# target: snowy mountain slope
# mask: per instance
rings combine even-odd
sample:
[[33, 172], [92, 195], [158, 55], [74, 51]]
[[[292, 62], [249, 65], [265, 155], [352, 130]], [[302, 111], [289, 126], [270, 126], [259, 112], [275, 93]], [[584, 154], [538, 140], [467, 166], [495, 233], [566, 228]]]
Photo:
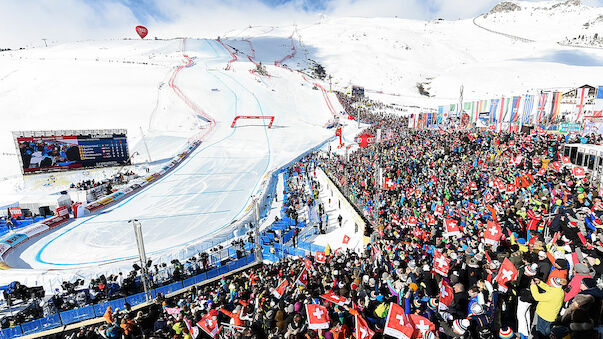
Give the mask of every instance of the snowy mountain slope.
[[[327, 18], [316, 24], [281, 27], [253, 27], [228, 32], [227, 36], [243, 56], [250, 53], [247, 42], [239, 39], [249, 40], [254, 46], [267, 45], [274, 41], [281, 47], [286, 47], [288, 38], [293, 37], [297, 52], [294, 59], [286, 61], [294, 68], [303, 69], [309, 67], [304, 58], [315, 60], [324, 66], [338, 89], [352, 84], [365, 86], [371, 92], [393, 93], [389, 96], [379, 95], [382, 100], [409, 105], [432, 107], [457, 100], [460, 84], [465, 85], [465, 99], [486, 99], [504, 94], [509, 95], [542, 88], [567, 88], [587, 83], [598, 84], [603, 74], [603, 50], [591, 49], [578, 49], [557, 44], [566, 28], [575, 35], [586, 21], [595, 21], [602, 9], [554, 2], [537, 3], [516, 2], [526, 8], [520, 11], [493, 14], [476, 20], [485, 27], [538, 40], [531, 44], [490, 32], [475, 25], [472, 19], [453, 21], [421, 21], [392, 18]], [[425, 85], [432, 97], [420, 96], [417, 87], [418, 82]], [[256, 60], [269, 63], [274, 61], [261, 55], [256, 47]], [[547, 32], [558, 32], [551, 39]], [[545, 11], [544, 6], [553, 8]]]
[[[579, 0], [568, 0], [566, 1], [541, 1], [537, 2], [519, 1], [505, 1], [494, 8], [489, 12], [476, 18], [476, 23], [493, 30], [519, 36], [536, 41], [553, 42], [563, 42], [567, 37], [571, 38], [581, 35], [603, 34], [603, 8], [583, 5]], [[511, 11], [503, 11], [503, 7], [516, 9]]]

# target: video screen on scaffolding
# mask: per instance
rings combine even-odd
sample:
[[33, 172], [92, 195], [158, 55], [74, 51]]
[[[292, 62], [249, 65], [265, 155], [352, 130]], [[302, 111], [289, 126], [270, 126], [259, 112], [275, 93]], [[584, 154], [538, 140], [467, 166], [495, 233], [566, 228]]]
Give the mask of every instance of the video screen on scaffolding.
[[95, 130], [91, 131], [63, 131], [59, 134], [55, 135], [50, 132], [13, 132], [23, 174], [30, 174], [44, 172], [81, 169], [87, 168], [130, 165], [130, 160], [127, 141], [127, 135], [125, 130]]

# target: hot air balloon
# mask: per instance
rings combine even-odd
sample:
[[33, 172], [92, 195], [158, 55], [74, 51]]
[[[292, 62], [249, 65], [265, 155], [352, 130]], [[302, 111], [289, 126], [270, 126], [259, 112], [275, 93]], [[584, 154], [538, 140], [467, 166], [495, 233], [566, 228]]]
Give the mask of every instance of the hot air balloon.
[[142, 26], [137, 26], [136, 29], [136, 31], [141, 38], [142, 39], [144, 39], [148, 33], [148, 29], [146, 27]]

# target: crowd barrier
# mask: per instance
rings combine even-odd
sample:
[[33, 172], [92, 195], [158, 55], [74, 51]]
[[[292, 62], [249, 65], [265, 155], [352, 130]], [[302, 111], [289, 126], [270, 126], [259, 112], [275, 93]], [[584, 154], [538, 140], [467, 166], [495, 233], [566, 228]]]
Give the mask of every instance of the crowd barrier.
[[[0, 339], [18, 338], [25, 335], [29, 335], [79, 322], [86, 320], [102, 317], [105, 313], [108, 306], [111, 306], [113, 311], [117, 309], [124, 310], [127, 302], [132, 307], [146, 302], [146, 297], [144, 293], [140, 293], [130, 296], [98, 304], [75, 309], [61, 312], [44, 318], [38, 319], [9, 328], [0, 330]], [[206, 280], [221, 276], [255, 262], [255, 255], [251, 254], [247, 256], [233, 261], [228, 264], [186, 279], [150, 290], [153, 300], [158, 294], [168, 295], [202, 282]]]

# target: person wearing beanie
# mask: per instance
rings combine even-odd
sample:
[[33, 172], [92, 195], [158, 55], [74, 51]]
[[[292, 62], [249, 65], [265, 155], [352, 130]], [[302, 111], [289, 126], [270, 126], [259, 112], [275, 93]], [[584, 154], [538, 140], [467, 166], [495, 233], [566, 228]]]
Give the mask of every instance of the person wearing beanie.
[[545, 336], [549, 336], [551, 323], [555, 321], [563, 304], [565, 293], [561, 287], [567, 282], [563, 279], [555, 278], [553, 280], [555, 287], [548, 285], [536, 278], [532, 280], [530, 290], [533, 298], [538, 302], [537, 306], [535, 319], [536, 323], [536, 331]]
[[510, 327], [506, 326], [505, 327], [501, 327], [501, 328], [499, 331], [499, 338], [502, 339], [509, 339], [513, 338], [514, 334], [513, 330]]
[[578, 263], [573, 267], [574, 274], [569, 284], [570, 291], [566, 292], [565, 301], [569, 301], [577, 295], [580, 291], [580, 287], [582, 280], [587, 278], [591, 278], [590, 272], [587, 266], [582, 263]]
[[453, 321], [453, 325], [452, 328], [455, 334], [459, 335], [460, 336], [464, 336], [466, 333], [470, 325], [470, 321], [466, 319], [457, 319]]

